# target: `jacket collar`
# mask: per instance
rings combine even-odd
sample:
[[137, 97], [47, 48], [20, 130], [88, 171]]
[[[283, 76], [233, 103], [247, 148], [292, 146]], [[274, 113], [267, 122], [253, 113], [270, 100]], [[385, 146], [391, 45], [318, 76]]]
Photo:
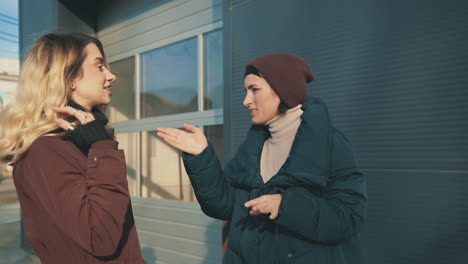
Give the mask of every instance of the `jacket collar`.
[[252, 125], [245, 140], [241, 145], [235, 156], [226, 167], [224, 172], [229, 182], [234, 185], [240, 187], [249, 188], [286, 186], [299, 186], [322, 187], [326, 185], [328, 177], [330, 173], [331, 160], [330, 156], [331, 148], [331, 141], [332, 125], [327, 108], [322, 100], [314, 97], [309, 97], [304, 103], [302, 108], [304, 112], [301, 117], [302, 121], [296, 135], [288, 158], [277, 174], [272, 177], [267, 183], [263, 184], [259, 171], [261, 154], [264, 142], [269, 136], [269, 132], [267, 126]]

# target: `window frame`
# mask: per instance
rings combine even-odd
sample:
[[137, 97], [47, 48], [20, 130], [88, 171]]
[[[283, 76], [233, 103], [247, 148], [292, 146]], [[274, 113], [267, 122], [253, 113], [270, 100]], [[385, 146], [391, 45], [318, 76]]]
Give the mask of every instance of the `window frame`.
[[[134, 71], [135, 107], [135, 119], [131, 120], [115, 122], [111, 124], [116, 134], [127, 133], [136, 133], [136, 140], [137, 148], [140, 148], [141, 142], [141, 132], [153, 130], [159, 127], [167, 127], [176, 128], [183, 127], [183, 124], [188, 123], [198, 126], [202, 129], [206, 126], [217, 125], [224, 125], [224, 109], [218, 109], [204, 110], [205, 58], [205, 34], [221, 29], [223, 29], [222, 20], [214, 23], [180, 34], [171, 37], [121, 54], [107, 58], [109, 64], [133, 57], [135, 61]], [[183, 113], [153, 117], [141, 118], [141, 101], [140, 97], [141, 89], [141, 54], [179, 42], [193, 37], [197, 37], [198, 67], [198, 108], [196, 112]], [[142, 189], [141, 182], [141, 151], [137, 151], [136, 164], [136, 192], [134, 197], [141, 197]]]

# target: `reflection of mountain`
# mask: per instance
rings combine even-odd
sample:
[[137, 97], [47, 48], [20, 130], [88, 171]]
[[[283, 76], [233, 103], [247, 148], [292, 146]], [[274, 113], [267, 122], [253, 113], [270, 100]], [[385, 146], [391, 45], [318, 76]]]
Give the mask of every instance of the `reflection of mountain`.
[[185, 99], [186, 103], [179, 103], [167, 100], [167, 99], [157, 94], [149, 93], [141, 93], [141, 118], [176, 114], [181, 113], [194, 112], [198, 111], [198, 94], [192, 95], [193, 93], [182, 95]]

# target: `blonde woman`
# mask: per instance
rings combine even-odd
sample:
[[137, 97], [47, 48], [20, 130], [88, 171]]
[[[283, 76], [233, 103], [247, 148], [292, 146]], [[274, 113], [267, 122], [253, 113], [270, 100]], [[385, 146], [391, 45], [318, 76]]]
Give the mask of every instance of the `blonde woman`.
[[105, 116], [98, 108], [111, 102], [111, 84], [117, 78], [109, 71], [101, 44], [97, 39], [81, 34], [47, 34], [35, 42], [24, 62], [19, 84], [17, 99], [0, 112], [0, 155], [2, 163], [14, 165], [13, 176], [21, 208], [26, 236], [42, 263], [50, 264], [95, 263], [146, 263], [142, 258], [132, 212], [126, 176], [126, 165], [123, 151], [117, 149], [117, 143], [105, 128], [107, 121]]

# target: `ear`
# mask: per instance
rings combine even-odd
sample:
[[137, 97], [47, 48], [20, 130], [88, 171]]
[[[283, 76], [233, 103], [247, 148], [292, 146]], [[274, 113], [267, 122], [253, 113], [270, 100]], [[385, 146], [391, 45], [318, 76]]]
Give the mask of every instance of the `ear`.
[[76, 84], [74, 81], [71, 85], [72, 92], [73, 91], [76, 89]]

